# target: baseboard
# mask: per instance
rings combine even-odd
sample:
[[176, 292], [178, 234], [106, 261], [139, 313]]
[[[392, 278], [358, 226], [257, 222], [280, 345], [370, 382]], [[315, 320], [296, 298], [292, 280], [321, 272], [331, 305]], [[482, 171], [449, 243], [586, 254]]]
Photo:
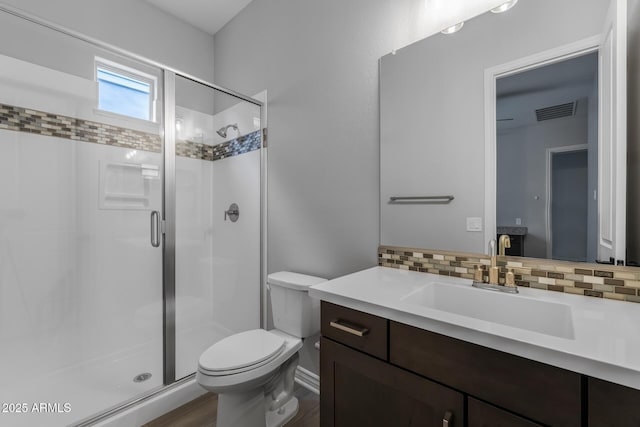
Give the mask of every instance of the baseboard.
[[295, 382], [312, 392], [319, 395], [320, 391], [320, 381], [318, 375], [302, 367], [298, 366], [295, 377]]

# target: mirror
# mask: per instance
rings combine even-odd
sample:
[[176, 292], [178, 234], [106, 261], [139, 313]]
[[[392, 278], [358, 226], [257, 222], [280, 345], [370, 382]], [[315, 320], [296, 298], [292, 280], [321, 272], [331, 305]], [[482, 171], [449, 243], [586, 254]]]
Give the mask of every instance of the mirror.
[[515, 244], [507, 251], [510, 255], [584, 262], [597, 259], [598, 197], [598, 52], [590, 53], [496, 79], [496, 218], [497, 234], [510, 234]]
[[[610, 6], [627, 2], [615, 0], [595, 0], [588, 2], [577, 0], [520, 0], [514, 8], [503, 14], [487, 13], [466, 22], [461, 32], [449, 35], [436, 34], [385, 56], [380, 59], [381, 214], [381, 244], [386, 245], [486, 253], [488, 240], [496, 237], [499, 227], [525, 227], [532, 233], [524, 237], [524, 256], [547, 257], [546, 224], [541, 233], [527, 215], [498, 208], [524, 204], [523, 200], [498, 198], [499, 189], [505, 184], [515, 182], [514, 173], [528, 167], [523, 158], [512, 158], [506, 169], [500, 169], [500, 159], [504, 158], [498, 135], [516, 132], [502, 121], [518, 88], [514, 86], [517, 76], [533, 82], [524, 72], [533, 72], [545, 65], [562, 67], [560, 59], [590, 62], [594, 59], [585, 55], [601, 50], [600, 44], [606, 41], [606, 17]], [[597, 243], [583, 259], [590, 261], [609, 258], [624, 259], [625, 221], [625, 179], [621, 179], [615, 160], [625, 159], [619, 148], [611, 141], [605, 150], [592, 150], [590, 162], [598, 163], [597, 221], [588, 217], [589, 233], [597, 233]], [[528, 193], [523, 189], [510, 189], [517, 194], [525, 193], [547, 212], [546, 166], [535, 165], [535, 177], [543, 183], [540, 191]], [[604, 117], [618, 130], [614, 109], [617, 93], [605, 92], [597, 98]], [[390, 202], [390, 197], [453, 196], [453, 200], [410, 200]], [[589, 99], [577, 94], [576, 114], [589, 114]], [[593, 204], [583, 203], [582, 210], [593, 209]], [[545, 89], [528, 87], [529, 92], [541, 92]], [[561, 242], [561, 233], [557, 232], [554, 241]], [[615, 86], [614, 81], [601, 86], [607, 88]], [[594, 183], [590, 182], [588, 187], [593, 195]], [[555, 164], [560, 164], [561, 157], [558, 153]], [[604, 134], [611, 129], [601, 125]], [[610, 191], [600, 194], [603, 187]]]

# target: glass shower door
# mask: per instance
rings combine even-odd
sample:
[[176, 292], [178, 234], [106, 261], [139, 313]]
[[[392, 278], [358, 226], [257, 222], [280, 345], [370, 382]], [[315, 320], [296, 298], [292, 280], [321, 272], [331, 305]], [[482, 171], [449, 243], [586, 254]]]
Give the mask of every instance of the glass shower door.
[[0, 13], [0, 35], [9, 40], [13, 34], [30, 34], [35, 41], [29, 49], [15, 50], [7, 43], [0, 50], [0, 343], [0, 402], [8, 404], [0, 418], [0, 426], [66, 426], [138, 396], [162, 385], [162, 247], [151, 246], [151, 212], [162, 210], [162, 158], [161, 117], [145, 122], [98, 110], [94, 57], [108, 58], [162, 79], [162, 71], [118, 56], [81, 41], [8, 14]]
[[261, 163], [261, 102], [196, 82], [114, 50], [100, 43], [4, 11], [0, 11], [0, 39], [16, 41], [0, 45], [0, 343], [0, 379], [1, 427], [92, 425], [97, 414], [106, 415], [195, 372], [199, 355], [209, 346], [231, 334], [261, 326]]
[[176, 185], [175, 342], [175, 377], [180, 378], [196, 372], [199, 355], [210, 346], [221, 339], [237, 332], [260, 327], [260, 225], [261, 145], [260, 106], [180, 76], [175, 77], [176, 132], [175, 181]]

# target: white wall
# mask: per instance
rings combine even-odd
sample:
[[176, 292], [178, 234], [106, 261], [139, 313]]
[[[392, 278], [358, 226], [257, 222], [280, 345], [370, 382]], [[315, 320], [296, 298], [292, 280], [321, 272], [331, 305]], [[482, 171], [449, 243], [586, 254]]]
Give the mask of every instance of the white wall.
[[[484, 217], [485, 170], [484, 73], [486, 69], [600, 33], [609, 0], [583, 2], [579, 0], [530, 0], [519, 2], [515, 8], [502, 15], [486, 14], [467, 22], [461, 31], [451, 36], [437, 35], [414, 44], [382, 59], [381, 106], [381, 243], [389, 244], [479, 252], [484, 252], [490, 236], [466, 231], [466, 217]], [[396, 206], [387, 204], [388, 196], [407, 195], [452, 194], [457, 198], [448, 206]], [[575, 19], [575, 10], [580, 10], [579, 19]]]
[[[210, 345], [231, 334], [260, 327], [259, 293], [260, 265], [260, 150], [248, 153], [214, 162], [180, 157], [176, 159], [177, 212], [176, 235], [176, 373], [178, 379], [195, 371], [198, 358]], [[238, 203], [241, 216], [237, 222], [225, 221], [223, 213], [231, 203]]]
[[[100, 162], [160, 164], [160, 154], [141, 152], [131, 156], [133, 150], [0, 130], [0, 174], [3, 184], [0, 191], [0, 339], [3, 344], [2, 363], [0, 367], [0, 398], [5, 401], [13, 399], [24, 401], [70, 401], [74, 412], [43, 424], [65, 425], [162, 384], [162, 329], [161, 250], [149, 245], [149, 210], [99, 210]], [[161, 203], [159, 178], [150, 183], [149, 201], [151, 209], [159, 209]], [[132, 376], [142, 372], [152, 372], [152, 379], [139, 387], [133, 387]], [[22, 417], [24, 425], [40, 424], [31, 417]]]
[[640, 76], [640, 0], [628, 0], [628, 111], [628, 186], [627, 239], [628, 251], [627, 260], [640, 264], [640, 186], [636, 185], [640, 180], [640, 119], [640, 80], [638, 76]]
[[[2, 0], [0, 3], [23, 10], [41, 18], [161, 63], [209, 81], [213, 81], [213, 37], [154, 7], [142, 0], [55, 0]], [[12, 47], [34, 49], [41, 40], [31, 38], [28, 34], [10, 36]], [[64, 55], [64, 51], [54, 49], [49, 55]]]
[[[3, 345], [0, 369], [0, 400], [55, 401], [56, 397], [71, 403], [75, 411], [55, 421], [65, 425], [162, 384], [162, 269], [162, 251], [149, 245], [149, 211], [161, 207], [161, 177], [146, 180], [138, 174], [118, 174], [117, 169], [124, 164], [162, 165], [160, 154], [4, 130], [0, 130], [0, 306], [0, 341]], [[130, 192], [129, 179], [145, 189], [147, 209], [104, 209], [99, 206], [105, 194], [99, 185], [106, 165], [112, 166], [117, 170], [110, 184], [117, 193], [119, 187]], [[152, 372], [152, 379], [139, 387], [131, 386], [135, 373]], [[34, 426], [34, 417], [24, 417], [18, 421]]]
[[[17, 299], [4, 298], [0, 314], [6, 321], [0, 323], [0, 342], [20, 341], [16, 363], [2, 361], [13, 373], [17, 363], [27, 363], [47, 352], [47, 363], [36, 363], [42, 371], [56, 370], [147, 344], [160, 346], [163, 331], [153, 320], [161, 322], [161, 310], [147, 310], [161, 302], [161, 251], [149, 245], [149, 211], [161, 208], [161, 176], [143, 178], [140, 165], [153, 165], [159, 170], [162, 164], [161, 154], [11, 131], [0, 131], [1, 155], [0, 216], [5, 227], [0, 227], [0, 255], [3, 273], [0, 283], [0, 294], [20, 295]], [[0, 103], [40, 111], [110, 124], [160, 135], [160, 125], [115, 115], [105, 116], [97, 110], [97, 93], [94, 81], [0, 54]], [[0, 14], [1, 31], [16, 30], [15, 20]], [[54, 346], [38, 351], [38, 342], [44, 335], [55, 342]], [[125, 206], [119, 196], [134, 193], [141, 195], [139, 199], [128, 199]], [[23, 329], [16, 337], [8, 326], [18, 324]], [[79, 48], [75, 53], [77, 58], [86, 58], [89, 51]], [[91, 75], [91, 68], [78, 70], [78, 74]], [[156, 366], [161, 365], [161, 356], [156, 355]], [[158, 70], [144, 70], [157, 74]], [[20, 300], [20, 305], [11, 303]]]

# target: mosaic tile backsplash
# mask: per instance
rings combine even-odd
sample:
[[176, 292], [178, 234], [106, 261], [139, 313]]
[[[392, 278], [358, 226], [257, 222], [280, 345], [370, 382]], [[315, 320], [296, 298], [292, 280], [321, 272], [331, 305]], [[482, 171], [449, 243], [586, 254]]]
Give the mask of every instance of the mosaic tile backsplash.
[[[500, 282], [504, 284], [504, 278], [508, 268], [512, 268], [518, 286], [603, 298], [635, 302], [640, 302], [640, 268], [565, 262], [543, 259], [512, 257], [500, 257], [497, 264], [500, 268]], [[490, 257], [486, 255], [388, 246], [380, 246], [378, 250], [378, 262], [379, 266], [473, 279], [476, 265], [490, 265]], [[485, 266], [485, 276], [487, 271]]]
[[[159, 135], [77, 118], [24, 108], [0, 103], [0, 129], [15, 131], [85, 142], [159, 153], [162, 148], [162, 141]], [[212, 146], [191, 141], [178, 141], [176, 145], [176, 155], [184, 157], [212, 161], [218, 160], [246, 153], [260, 148], [260, 130], [224, 143]]]

